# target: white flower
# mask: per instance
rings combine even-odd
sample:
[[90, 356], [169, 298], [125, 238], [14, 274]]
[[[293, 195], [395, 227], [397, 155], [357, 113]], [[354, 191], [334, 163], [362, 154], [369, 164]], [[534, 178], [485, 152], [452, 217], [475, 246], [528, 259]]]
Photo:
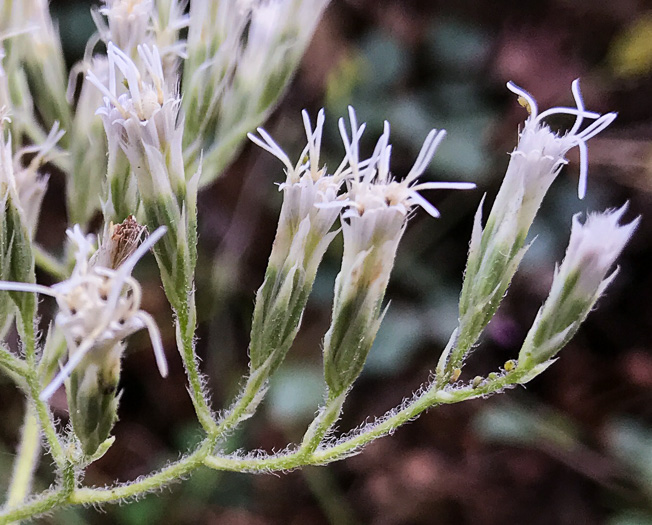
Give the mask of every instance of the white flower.
[[[6, 106], [0, 110], [0, 167], [0, 192], [3, 196], [7, 191], [13, 193], [14, 205], [19, 207], [29, 234], [33, 235], [36, 228], [43, 198], [47, 187], [48, 177], [39, 173], [41, 166], [62, 153], [55, 146], [65, 133], [56, 122], [42, 144], [26, 146], [12, 154], [12, 143], [10, 133], [5, 137], [4, 123], [9, 121]], [[34, 155], [24, 168], [22, 162], [24, 155]]]
[[252, 370], [256, 370], [268, 363], [269, 374], [280, 364], [295, 336], [320, 263], [327, 248], [340, 230], [331, 231], [344, 201], [337, 195], [347, 172], [345, 162], [332, 174], [328, 174], [326, 167], [320, 165], [320, 152], [325, 113], [320, 110], [314, 131], [306, 110], [302, 114], [307, 140], [307, 144], [294, 166], [288, 157], [266, 131], [258, 127], [259, 137], [249, 133], [249, 138], [260, 147], [273, 154], [285, 165], [286, 181], [278, 186], [283, 193], [283, 201], [275, 239], [264, 281], [257, 294], [253, 320], [250, 353]]
[[[116, 45], [130, 54], [136, 50], [137, 45], [150, 41], [147, 37], [151, 27], [151, 21], [154, 11], [154, 5], [153, 0], [103, 0], [104, 5], [98, 9], [90, 10], [95, 22], [101, 39], [107, 43], [112, 41]], [[105, 15], [108, 25], [104, 22], [100, 15]]]
[[41, 393], [41, 399], [46, 400], [55, 392], [89, 352], [112, 347], [133, 333], [144, 328], [148, 329], [159, 370], [163, 377], [167, 376], [168, 370], [159, 330], [150, 314], [140, 309], [141, 285], [130, 275], [137, 261], [167, 232], [165, 227], [158, 228], [115, 269], [91, 264], [89, 258], [93, 251], [93, 245], [77, 225], [66, 234], [76, 246], [76, 264], [70, 278], [50, 287], [36, 284], [0, 281], [0, 290], [42, 293], [56, 298], [59, 309], [54, 321], [64, 333], [68, 346], [69, 357], [67, 362], [49, 385]]
[[[539, 114], [536, 102], [531, 95], [511, 82], [507, 84], [508, 89], [518, 95], [521, 103], [530, 113], [520, 134], [518, 146], [513, 152], [503, 185], [504, 189], [497, 197], [496, 202], [504, 206], [518, 194], [523, 194], [523, 205], [519, 215], [525, 218], [534, 217], [543, 197], [563, 166], [567, 163], [565, 155], [570, 149], [577, 146], [580, 154], [580, 169], [578, 191], [578, 195], [581, 200], [586, 194], [588, 167], [588, 152], [586, 142], [610, 125], [616, 117], [616, 113], [599, 114], [585, 109], [579, 86], [579, 78], [572, 83], [572, 91], [577, 107], [553, 107]], [[544, 122], [548, 117], [561, 114], [575, 115], [575, 122], [567, 133], [559, 134], [552, 131]], [[592, 119], [592, 123], [583, 129], [582, 125], [586, 119]]]
[[[579, 197], [583, 198], [586, 192], [588, 168], [588, 158], [586, 142], [607, 127], [616, 117], [615, 113], [600, 114], [585, 110], [579, 87], [579, 79], [572, 82], [572, 91], [577, 107], [553, 107], [539, 114], [536, 102], [530, 94], [510, 82], [507, 87], [519, 96], [519, 101], [530, 113], [519, 135], [519, 143], [513, 152], [502, 184], [490, 213], [484, 233], [503, 252], [513, 246], [521, 247], [545, 195], [562, 168], [567, 162], [565, 155], [569, 149], [578, 146], [580, 154], [580, 172], [578, 190]], [[559, 114], [575, 116], [575, 122], [567, 133], [559, 134], [552, 131], [544, 122], [548, 117]], [[480, 214], [476, 218], [476, 230], [480, 231]], [[594, 121], [582, 130], [582, 126], [587, 119]]]
[[640, 218], [620, 226], [619, 222], [628, 207], [626, 203], [621, 208], [600, 213], [590, 213], [584, 223], [579, 222], [580, 213], [573, 217], [572, 229], [566, 255], [560, 266], [556, 269], [550, 293], [529, 331], [519, 356], [519, 367], [524, 370], [551, 359], [572, 337], [616, 275], [617, 270], [607, 275], [638, 225]]
[[139, 57], [137, 51], [139, 45], [156, 45], [160, 51], [163, 61], [166, 78], [176, 74], [179, 57], [185, 58], [186, 41], [179, 40], [179, 31], [188, 26], [189, 18], [184, 12], [187, 2], [176, 0], [160, 0], [156, 2], [149, 0], [103, 0], [103, 6], [98, 9], [92, 8], [91, 13], [98, 30], [99, 38], [107, 45], [111, 42], [126, 53], [131, 58], [138, 61]]
[[302, 115], [308, 143], [301, 154], [297, 163], [293, 165], [286, 154], [264, 129], [258, 128], [259, 137], [249, 133], [248, 137], [257, 145], [274, 155], [285, 165], [286, 179], [284, 183], [279, 184], [279, 190], [283, 192], [284, 196], [274, 248], [269, 263], [280, 267], [285, 260], [294, 261], [296, 256], [289, 256], [292, 251], [304, 252], [306, 245], [313, 246], [308, 234], [321, 246], [314, 252], [320, 255], [316, 259], [312, 257], [314, 263], [318, 263], [333, 237], [329, 232], [345, 202], [338, 195], [342, 182], [350, 173], [344, 161], [333, 174], [328, 174], [327, 169], [319, 164], [323, 127], [325, 118], [323, 109], [319, 112], [314, 132], [307, 112], [303, 110]]
[[337, 396], [346, 391], [359, 375], [370, 350], [383, 317], [382, 304], [398, 247], [410, 213], [417, 206], [422, 206], [431, 216], [439, 217], [439, 211], [417, 192], [427, 189], [470, 189], [476, 187], [473, 183], [417, 182], [430, 163], [437, 147], [445, 135], [443, 131], [432, 130], [428, 135], [414, 165], [405, 178], [399, 181], [392, 177], [389, 166], [391, 151], [389, 143], [389, 124], [385, 122], [384, 130], [370, 159], [360, 162], [359, 143], [365, 125], [358, 126], [355, 110], [349, 106], [349, 115], [352, 139], [348, 134], [344, 120], [340, 119], [339, 126], [349, 166], [350, 175], [347, 179], [346, 210], [341, 214], [344, 245], [341, 269], [336, 279], [331, 325], [324, 338], [324, 370], [330, 396]]
[[621, 208], [600, 213], [589, 213], [584, 223], [580, 222], [580, 214], [574, 215], [569, 243], [565, 258], [560, 267], [550, 295], [560, 298], [569, 292], [568, 281], [572, 278], [572, 294], [576, 300], [593, 298], [596, 293], [601, 293], [603, 288], [612, 280], [613, 275], [607, 277], [607, 273], [613, 265], [632, 235], [640, 220], [640, 217], [628, 224], [620, 225], [619, 222], [628, 207], [626, 203]]
[[417, 182], [430, 163], [438, 146], [445, 136], [445, 131], [432, 130], [428, 135], [412, 168], [405, 178], [399, 181], [392, 177], [389, 166], [392, 147], [389, 143], [390, 128], [387, 121], [384, 125], [384, 131], [378, 142], [371, 158], [363, 162], [359, 161], [359, 141], [365, 125], [358, 127], [356, 115], [353, 108], [349, 106], [349, 116], [353, 137], [350, 141], [343, 118], [338, 122], [351, 173], [348, 179], [347, 205], [348, 209], [342, 214], [346, 253], [347, 238], [357, 247], [350, 253], [368, 250], [373, 244], [380, 246], [386, 241], [392, 241], [397, 244], [401, 236], [409, 214], [415, 206], [420, 206], [433, 217], [439, 217], [439, 210], [420, 195], [418, 191], [432, 189], [474, 189], [476, 184], [470, 183], [438, 182]]
[[[142, 199], [151, 199], [158, 195], [183, 194], [185, 190], [185, 180], [182, 147], [183, 123], [179, 116], [180, 98], [175, 88], [170, 88], [165, 80], [160, 55], [156, 47], [138, 46], [138, 52], [144, 66], [144, 72], [140, 71], [131, 58], [110, 42], [108, 48], [109, 70], [109, 86], [105, 86], [91, 71], [87, 77], [104, 95], [104, 104], [97, 111], [104, 121], [110, 149], [113, 143], [119, 143], [126, 155], [137, 178]], [[119, 94], [116, 77], [116, 67], [125, 78], [129, 92]]]

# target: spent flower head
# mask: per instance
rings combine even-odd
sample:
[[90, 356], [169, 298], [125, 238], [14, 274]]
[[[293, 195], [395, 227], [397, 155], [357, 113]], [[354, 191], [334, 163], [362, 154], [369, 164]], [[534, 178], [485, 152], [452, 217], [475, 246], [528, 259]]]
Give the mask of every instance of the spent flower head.
[[[88, 354], [113, 347], [128, 336], [144, 328], [148, 329], [160, 373], [164, 378], [167, 374], [167, 366], [159, 330], [150, 314], [140, 309], [141, 286], [130, 274], [138, 261], [165, 233], [166, 229], [162, 227], [155, 231], [139, 246], [135, 248], [142, 231], [135, 230], [136, 237], [120, 235], [116, 238], [116, 226], [109, 229], [110, 236], [104, 241], [126, 243], [131, 254], [115, 268], [102, 266], [96, 263], [106, 260], [119, 261], [115, 257], [103, 258], [101, 249], [98, 259], [90, 259], [95, 247], [90, 238], [84, 235], [78, 225], [66, 232], [70, 240], [76, 247], [75, 257], [76, 263], [70, 278], [49, 287], [36, 284], [0, 281], [0, 289], [12, 291], [33, 292], [51, 296], [56, 299], [59, 309], [54, 321], [65, 335], [68, 347], [68, 360], [56, 377], [41, 393], [41, 399], [48, 399]], [[126, 248], [109, 248], [107, 252], [121, 251]]]

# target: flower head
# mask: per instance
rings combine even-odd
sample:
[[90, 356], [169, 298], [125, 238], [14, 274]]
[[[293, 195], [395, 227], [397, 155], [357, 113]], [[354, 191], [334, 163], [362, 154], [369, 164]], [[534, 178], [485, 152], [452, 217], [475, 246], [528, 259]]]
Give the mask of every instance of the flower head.
[[[140, 246], [136, 246], [142, 231], [136, 231], [134, 235], [122, 235], [131, 253], [119, 263], [120, 257], [111, 259], [120, 264], [115, 268], [100, 266], [99, 262], [109, 261], [100, 256], [94, 260], [90, 257], [94, 248], [90, 238], [83, 234], [78, 225], [67, 231], [67, 235], [76, 248], [76, 262], [71, 278], [49, 287], [36, 284], [0, 281], [0, 289], [5, 290], [41, 293], [55, 298], [59, 308], [55, 321], [64, 333], [68, 346], [69, 359], [55, 378], [41, 393], [41, 398], [47, 400], [89, 353], [111, 348], [133, 333], [144, 328], [148, 329], [160, 373], [164, 378], [167, 374], [167, 365], [159, 331], [151, 315], [140, 309], [141, 285], [130, 275], [138, 260], [166, 233], [163, 226], [151, 234]], [[115, 242], [118, 226], [108, 229], [112, 234], [109, 240]]]
[[[584, 223], [580, 223], [580, 214], [576, 214], [573, 218], [570, 240], [564, 261], [557, 273], [567, 278], [575, 273], [577, 277], [573, 284], [575, 294], [589, 298], [600, 292], [605, 280], [610, 281], [612, 277], [607, 277], [608, 272], [629, 240], [641, 219], [639, 218], [625, 225], [618, 224], [627, 209], [626, 203], [621, 208], [600, 213], [589, 213]], [[558, 289], [557, 292], [560, 296], [569, 290]]]
[[519, 367], [524, 369], [549, 360], [570, 340], [593, 307], [617, 274], [617, 270], [608, 275], [609, 271], [631, 237], [639, 222], [640, 217], [627, 224], [618, 224], [627, 209], [626, 203], [621, 208], [600, 213], [589, 213], [584, 223], [580, 222], [580, 214], [574, 215], [569, 243], [564, 260], [556, 270], [549, 295], [539, 312], [527, 336], [519, 357]]
[[[47, 186], [48, 177], [39, 173], [40, 167], [61, 153], [56, 148], [57, 143], [65, 133], [56, 122], [42, 144], [23, 147], [12, 153], [11, 133], [5, 136], [5, 122], [9, 122], [8, 111], [5, 107], [0, 109], [0, 198], [8, 191], [12, 194], [14, 205], [18, 207], [30, 235], [34, 234], [40, 213], [41, 205]], [[27, 155], [34, 155], [25, 167], [22, 158]]]
[[383, 317], [382, 304], [400, 240], [405, 229], [410, 212], [417, 206], [423, 207], [431, 216], [439, 217], [439, 211], [419, 194], [420, 189], [470, 189], [476, 187], [473, 183], [417, 182], [431, 161], [437, 147], [446, 134], [442, 131], [432, 130], [428, 135], [414, 165], [405, 178], [397, 180], [390, 173], [391, 146], [389, 142], [389, 124], [385, 122], [384, 130], [370, 159], [360, 161], [359, 142], [365, 127], [358, 124], [355, 111], [349, 106], [350, 138], [344, 120], [340, 119], [339, 126], [346, 153], [348, 169], [345, 209], [342, 213], [342, 225], [344, 245], [341, 270], [336, 281], [331, 325], [324, 339], [324, 359], [325, 377], [330, 396], [338, 396], [346, 391], [359, 375], [370, 350]]
[[[569, 149], [578, 146], [580, 154], [580, 172], [578, 190], [578, 195], [581, 200], [586, 194], [588, 167], [588, 152], [586, 142], [610, 125], [616, 117], [617, 113], [609, 113], [602, 115], [585, 109], [579, 86], [579, 78], [572, 82], [572, 92], [577, 108], [554, 107], [539, 113], [536, 101], [529, 93], [511, 82], [507, 82], [507, 88], [519, 96], [519, 101], [528, 109], [529, 115], [521, 132], [518, 148], [513, 152], [512, 156], [520, 156], [533, 164], [538, 161], [541, 165], [540, 173], [532, 172], [528, 177], [533, 178], [548, 174], [554, 178], [563, 164], [567, 163], [564, 156]], [[574, 124], [568, 132], [561, 135], [551, 131], [544, 121], [549, 117], [558, 114], [572, 115], [576, 117]], [[586, 119], [592, 119], [592, 123], [583, 129], [582, 125]]]
[[[143, 199], [152, 199], [158, 195], [183, 194], [185, 190], [185, 176], [181, 143], [183, 132], [182, 120], [179, 115], [180, 100], [176, 85], [173, 90], [165, 79], [160, 54], [155, 46], [139, 45], [137, 49], [143, 65], [142, 72], [131, 58], [110, 42], [108, 46], [109, 74], [108, 88], [90, 71], [87, 78], [104, 94], [104, 104], [97, 111], [103, 120], [108, 139], [110, 152], [113, 144], [118, 143], [127, 156], [138, 181], [139, 190]], [[117, 71], [124, 77], [128, 92], [118, 92]]]
[[352, 135], [350, 139], [344, 120], [340, 118], [339, 125], [351, 176], [347, 178], [347, 208], [341, 216], [349, 221], [343, 224], [345, 239], [353, 227], [356, 231], [355, 235], [359, 242], [364, 239], [358, 251], [367, 250], [369, 241], [379, 244], [379, 236], [387, 240], [394, 239], [398, 242], [409, 215], [415, 206], [420, 206], [433, 217], [440, 217], [437, 208], [420, 195], [419, 191], [433, 189], [474, 189], [476, 184], [470, 183], [438, 182], [418, 182], [418, 178], [424, 173], [431, 161], [437, 148], [445, 136], [445, 130], [433, 130], [429, 133], [411, 170], [402, 180], [395, 180], [390, 171], [390, 160], [392, 147], [389, 143], [390, 127], [388, 122], [384, 122], [384, 130], [370, 159], [360, 162], [359, 151], [359, 142], [365, 125], [358, 126], [355, 110], [349, 106], [349, 116]]
[[[604, 115], [586, 110], [579, 90], [579, 80], [572, 82], [572, 91], [577, 107], [554, 107], [539, 113], [536, 102], [530, 94], [510, 82], [507, 87], [519, 96], [519, 101], [530, 113], [520, 133], [518, 145], [513, 152], [502, 184], [487, 222], [485, 235], [500, 245], [504, 245], [500, 250], [504, 251], [516, 241], [520, 248], [523, 244], [536, 214], [546, 194], [562, 168], [567, 162], [565, 155], [571, 148], [578, 147], [580, 154], [580, 172], [578, 194], [580, 198], [584, 197], [586, 190], [588, 168], [587, 141], [606, 128], [616, 117], [616, 113], [608, 113]], [[548, 117], [559, 114], [575, 116], [575, 122], [568, 132], [561, 134], [552, 131], [545, 122]], [[591, 124], [582, 129], [585, 120], [594, 120]]]
[[[147, 41], [146, 36], [150, 29], [154, 6], [153, 0], [103, 0], [103, 6], [96, 10], [91, 11], [95, 20], [101, 38], [107, 43], [111, 41], [119, 47], [129, 53], [136, 50], [137, 45]], [[108, 25], [104, 23], [103, 19], [95, 14], [98, 12], [106, 17]]]
[[[258, 136], [249, 133], [249, 138], [257, 145], [276, 156], [285, 165], [286, 181], [278, 185], [283, 194], [283, 201], [275, 239], [264, 282], [257, 294], [250, 350], [252, 369], [257, 369], [271, 358], [271, 370], [280, 365], [298, 329], [306, 302], [314, 281], [318, 267], [326, 250], [338, 231], [331, 231], [344, 201], [338, 194], [347, 171], [344, 163], [332, 175], [320, 162], [320, 152], [325, 113], [320, 110], [314, 130], [306, 110], [302, 114], [307, 139], [307, 143], [296, 164], [292, 164], [287, 155], [265, 130], [258, 128]], [[290, 302], [297, 297], [296, 304]]]
[[[322, 239], [328, 239], [323, 251], [333, 238], [328, 234], [338, 216], [340, 208], [345, 205], [344, 199], [338, 195], [341, 184], [350, 173], [344, 161], [335, 172], [329, 174], [327, 168], [320, 164], [320, 151], [325, 118], [323, 108], [319, 113], [314, 131], [307, 111], [302, 112], [303, 121], [307, 139], [307, 143], [296, 164], [292, 164], [288, 156], [264, 129], [258, 128], [258, 135], [248, 134], [250, 140], [278, 158], [285, 165], [286, 181], [278, 185], [284, 196], [275, 245], [270, 262], [274, 264], [283, 264], [288, 258], [294, 244], [294, 251], [299, 250], [296, 240], [302, 236], [301, 245], [323, 244]], [[297, 233], [302, 229], [306, 231], [297, 238]], [[308, 230], [313, 240], [307, 240]], [[319, 261], [324, 253], [320, 248]]]

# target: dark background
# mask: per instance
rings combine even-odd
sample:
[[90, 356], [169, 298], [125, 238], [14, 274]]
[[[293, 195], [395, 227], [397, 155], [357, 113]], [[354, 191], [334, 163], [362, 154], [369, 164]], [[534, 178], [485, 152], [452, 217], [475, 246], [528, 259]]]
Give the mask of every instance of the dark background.
[[[601, 4], [589, 0], [524, 2], [332, 0], [286, 97], [264, 126], [294, 158], [305, 144], [299, 110], [327, 108], [325, 155], [329, 166], [337, 166], [342, 155], [335, 121], [353, 103], [361, 120], [369, 122], [365, 146], [371, 148], [386, 118], [392, 123], [394, 174], [407, 174], [430, 127], [445, 128], [449, 132], [426, 178], [477, 182], [476, 192], [437, 192], [429, 196], [443, 213], [437, 221], [418, 211], [404, 237], [388, 294], [392, 304], [364, 372], [348, 400], [340, 427], [346, 430], [395, 406], [426, 380], [456, 322], [456, 310], [473, 214], [482, 194], [495, 195], [525, 113], [504, 86], [509, 79], [533, 93], [541, 108], [572, 104], [570, 83], [580, 76], [587, 109], [620, 112], [612, 127], [589, 143], [590, 164], [588, 197], [580, 202], [576, 195], [578, 169], [576, 149], [547, 197], [531, 234], [537, 237], [505, 301], [465, 369], [463, 379], [487, 374], [518, 354], [519, 346], [548, 290], [555, 262], [562, 259], [573, 213], [631, 204], [626, 217], [645, 216], [620, 262], [620, 275], [556, 364], [530, 384], [489, 399], [436, 408], [392, 435], [372, 443], [358, 456], [324, 468], [311, 468], [278, 476], [227, 474], [202, 469], [189, 480], [129, 505], [63, 511], [36, 521], [55, 524], [385, 524], [589, 524], [634, 525], [652, 523], [652, 377], [649, 210], [652, 184], [652, 11], [645, 2], [630, 0]], [[260, 285], [273, 238], [281, 198], [274, 183], [284, 180], [281, 163], [249, 144], [223, 177], [200, 194], [199, 353], [210, 382], [214, 407], [226, 407], [238, 389], [247, 364], [246, 350], [255, 290]], [[137, 270], [139, 279], [149, 281], [143, 307], [154, 314], [162, 329], [172, 373], [166, 381], [159, 378], [145, 333], [132, 336], [124, 363], [120, 420], [115, 428], [116, 443], [103, 459], [89, 469], [85, 481], [93, 486], [134, 479], [174, 459], [202, 436], [185, 389], [185, 377], [175, 349], [170, 313], [150, 260]], [[326, 329], [341, 247], [337, 240], [327, 254], [297, 341], [258, 414], [229, 439], [226, 448], [280, 450], [300, 438], [322, 398], [320, 342]], [[69, 62], [77, 60], [93, 27], [86, 2], [52, 2]], [[19, 392], [1, 376], [0, 472], [10, 472], [23, 405]], [[38, 238], [44, 245], [58, 250], [66, 227], [62, 177], [52, 177]], [[52, 477], [47, 456], [39, 470], [38, 488], [45, 489]], [[64, 396], [52, 399], [58, 416], [66, 419]], [[550, 125], [568, 128], [571, 123], [561, 118]]]

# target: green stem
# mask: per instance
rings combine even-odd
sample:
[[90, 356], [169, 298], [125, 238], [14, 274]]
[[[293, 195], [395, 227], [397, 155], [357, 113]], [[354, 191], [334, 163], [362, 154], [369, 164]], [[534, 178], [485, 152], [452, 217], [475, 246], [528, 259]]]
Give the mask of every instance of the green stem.
[[[263, 365], [251, 373], [247, 380], [244, 390], [237, 400], [235, 401], [226, 414], [218, 423], [216, 433], [221, 436], [233, 429], [240, 421], [249, 417], [261, 399], [261, 395], [265, 389], [265, 385], [269, 375], [270, 358]], [[256, 402], [253, 407], [251, 405]]]
[[38, 267], [42, 270], [61, 281], [67, 279], [68, 279], [70, 273], [65, 265], [62, 263], [55, 257], [49, 253], [40, 246], [34, 243], [32, 247], [35, 262]]
[[31, 489], [34, 471], [38, 463], [40, 448], [40, 429], [34, 406], [28, 401], [26, 404], [26, 411], [19, 445], [8, 492], [7, 505], [8, 508], [14, 508], [24, 501], [29, 494]]
[[65, 503], [64, 491], [61, 489], [56, 489], [47, 492], [23, 506], [9, 511], [0, 515], [0, 525], [12, 523], [46, 513]]
[[367, 444], [376, 439], [390, 433], [428, 409], [441, 404], [452, 404], [498, 392], [507, 386], [518, 382], [526, 375], [520, 371], [514, 371], [484, 382], [477, 387], [470, 386], [454, 390], [438, 390], [432, 385], [422, 394], [414, 399], [399, 411], [391, 411], [363, 431], [355, 433], [331, 446], [320, 448], [307, 456], [302, 448], [286, 454], [252, 458], [242, 458], [213, 455], [206, 457], [205, 464], [214, 469], [241, 472], [262, 472], [290, 470], [307, 465], [321, 465], [342, 459], [354, 453]]
[[[470, 386], [458, 389], [436, 389], [433, 384], [399, 411], [391, 411], [383, 418], [363, 431], [355, 433], [331, 446], [318, 449], [307, 455], [301, 449], [282, 455], [245, 458], [210, 455], [221, 435], [216, 432], [208, 436], [194, 452], [158, 472], [122, 486], [106, 488], [74, 488], [72, 469], [64, 470], [64, 488], [48, 492], [34, 499], [24, 506], [0, 514], [0, 525], [44, 513], [65, 505], [88, 505], [106, 503], [136, 497], [161, 488], [189, 475], [203, 465], [219, 470], [242, 472], [264, 472], [289, 470], [308, 465], [320, 465], [341, 459], [357, 451], [371, 441], [391, 432], [401, 425], [413, 419], [427, 409], [435, 405], [455, 403], [497, 392], [512, 384], [531, 379], [530, 375], [517, 369], [485, 381], [476, 387]], [[231, 417], [222, 421], [218, 428], [223, 430], [228, 427], [227, 422], [234, 421], [239, 410], [234, 410]], [[236, 406], [247, 407], [245, 400], [248, 396], [243, 395]]]
[[21, 339], [25, 348], [26, 364], [28, 372], [26, 377], [28, 392], [35, 406], [38, 419], [49, 446], [51, 454], [59, 469], [63, 470], [66, 466], [68, 462], [55, 428], [51, 413], [48, 408], [45, 402], [40, 399], [41, 385], [37, 375], [36, 350], [36, 344], [33, 318], [23, 314], [23, 321], [19, 324], [21, 335]]
[[313, 454], [321, 444], [328, 432], [339, 418], [348, 390], [335, 397], [329, 399], [309, 427], [304, 436], [299, 450], [299, 454], [309, 456]]
[[191, 398], [199, 421], [206, 432], [210, 435], [215, 434], [217, 430], [217, 425], [203, 388], [203, 382], [194, 348], [194, 337], [196, 313], [195, 309], [194, 300], [189, 300], [186, 308], [180, 308], [177, 312], [177, 330], [176, 328], [177, 342], [189, 382]]
[[[203, 465], [205, 458], [215, 446], [217, 438], [209, 437], [204, 440], [195, 451], [156, 473], [131, 483], [120, 486], [107, 488], [74, 488], [74, 476], [65, 476], [63, 486], [45, 493], [19, 508], [11, 509], [0, 515], [0, 525], [36, 516], [67, 505], [86, 505], [113, 502], [142, 495], [148, 492], [159, 489], [189, 475], [195, 470]], [[72, 469], [66, 472], [72, 473]]]
[[188, 475], [201, 466], [208, 455], [216, 444], [216, 438], [210, 437], [204, 440], [194, 452], [154, 474], [143, 478], [135, 482], [112, 488], [82, 488], [74, 491], [70, 498], [70, 504], [95, 504], [116, 501], [141, 495], [148, 492], [159, 489]]

